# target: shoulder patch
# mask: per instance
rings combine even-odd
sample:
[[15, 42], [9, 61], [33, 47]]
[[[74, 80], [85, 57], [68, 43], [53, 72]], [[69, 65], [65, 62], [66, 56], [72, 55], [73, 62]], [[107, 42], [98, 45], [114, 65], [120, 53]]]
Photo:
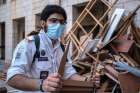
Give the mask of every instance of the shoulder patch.
[[20, 59], [23, 54], [24, 54], [26, 50], [26, 46], [24, 41], [22, 41], [17, 45], [16, 50], [15, 54], [16, 53], [15, 55], [15, 59]]

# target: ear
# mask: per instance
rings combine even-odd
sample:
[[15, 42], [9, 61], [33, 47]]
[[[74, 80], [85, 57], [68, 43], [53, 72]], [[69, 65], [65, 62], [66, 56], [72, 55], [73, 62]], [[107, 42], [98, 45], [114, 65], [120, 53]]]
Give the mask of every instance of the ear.
[[45, 21], [41, 20], [40, 24], [41, 22], [41, 27], [44, 28], [45, 26]]

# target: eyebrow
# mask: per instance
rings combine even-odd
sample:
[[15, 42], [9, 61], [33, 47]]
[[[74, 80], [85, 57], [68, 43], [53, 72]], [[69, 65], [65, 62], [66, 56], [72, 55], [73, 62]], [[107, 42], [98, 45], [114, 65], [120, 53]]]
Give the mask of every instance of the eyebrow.
[[50, 19], [55, 19], [62, 20], [66, 20], [64, 19], [53, 18], [47, 18]]

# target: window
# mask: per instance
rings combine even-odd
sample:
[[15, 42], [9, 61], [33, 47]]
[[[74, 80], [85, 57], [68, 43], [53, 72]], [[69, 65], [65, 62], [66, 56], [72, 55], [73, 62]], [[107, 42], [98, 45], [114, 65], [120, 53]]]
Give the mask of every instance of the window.
[[13, 28], [14, 32], [13, 34], [14, 38], [13, 36], [14, 43], [14, 47], [13, 45], [14, 49], [18, 43], [23, 39], [25, 38], [25, 19], [23, 16], [22, 18], [14, 19], [13, 22]]
[[35, 17], [35, 30], [37, 31], [41, 29], [40, 18], [40, 14], [36, 14]]
[[6, 4], [6, 0], [0, 0], [0, 5]]

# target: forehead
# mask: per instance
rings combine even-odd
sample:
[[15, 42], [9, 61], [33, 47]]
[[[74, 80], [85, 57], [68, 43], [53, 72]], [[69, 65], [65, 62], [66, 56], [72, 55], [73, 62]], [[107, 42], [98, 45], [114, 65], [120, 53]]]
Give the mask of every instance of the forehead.
[[64, 19], [64, 18], [62, 14], [54, 13], [55, 14], [51, 14], [48, 18], [49, 19], [53, 18], [60, 19]]

